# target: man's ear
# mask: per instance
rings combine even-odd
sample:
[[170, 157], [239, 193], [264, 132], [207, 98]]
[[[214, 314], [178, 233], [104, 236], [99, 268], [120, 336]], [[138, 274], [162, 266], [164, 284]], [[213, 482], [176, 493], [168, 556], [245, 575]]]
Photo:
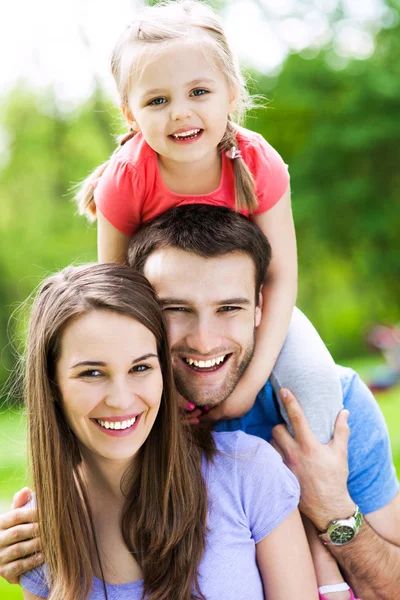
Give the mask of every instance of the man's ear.
[[263, 300], [263, 296], [262, 287], [261, 285], [259, 292], [258, 299], [258, 303], [256, 307], [255, 314], [255, 326], [258, 327], [261, 321], [262, 316]]
[[140, 132], [140, 129], [128, 105], [121, 105], [121, 111], [123, 115], [125, 120], [131, 129], [132, 128], [135, 132]]

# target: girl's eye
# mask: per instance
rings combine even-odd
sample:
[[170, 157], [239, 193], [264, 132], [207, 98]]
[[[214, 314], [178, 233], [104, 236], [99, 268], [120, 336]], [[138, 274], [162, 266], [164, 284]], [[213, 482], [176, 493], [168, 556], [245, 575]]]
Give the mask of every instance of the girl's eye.
[[104, 374], [100, 371], [96, 369], [91, 369], [80, 373], [78, 376], [78, 377], [83, 378], [97, 378], [103, 375]]
[[149, 106], [158, 106], [164, 104], [166, 101], [166, 99], [162, 97], [161, 97], [153, 99], [149, 102]]
[[143, 373], [148, 371], [152, 369], [153, 368], [149, 365], [143, 364], [142, 364], [134, 366], [131, 370], [131, 372], [136, 373]]
[[193, 96], [201, 96], [206, 94], [209, 93], [208, 90], [201, 88], [200, 88], [192, 91], [191, 94]]

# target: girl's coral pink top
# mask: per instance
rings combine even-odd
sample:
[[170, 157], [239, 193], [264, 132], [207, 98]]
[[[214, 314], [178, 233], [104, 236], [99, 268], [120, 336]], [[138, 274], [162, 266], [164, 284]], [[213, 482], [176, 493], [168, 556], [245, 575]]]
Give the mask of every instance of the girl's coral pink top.
[[[123, 234], [131, 236], [144, 224], [173, 207], [186, 204], [207, 204], [219, 206], [225, 206], [234, 210], [235, 204], [233, 161], [222, 154], [222, 173], [219, 187], [213, 192], [202, 195], [188, 195], [175, 193], [168, 189], [164, 183], [159, 170], [157, 153], [147, 143], [139, 132], [114, 154], [95, 188], [95, 200], [97, 208], [106, 219]], [[255, 180], [256, 191], [259, 201], [259, 206], [255, 214], [266, 212], [276, 204], [284, 194], [289, 182], [288, 168], [276, 150], [265, 141], [261, 135], [237, 126], [236, 133], [239, 149]]]

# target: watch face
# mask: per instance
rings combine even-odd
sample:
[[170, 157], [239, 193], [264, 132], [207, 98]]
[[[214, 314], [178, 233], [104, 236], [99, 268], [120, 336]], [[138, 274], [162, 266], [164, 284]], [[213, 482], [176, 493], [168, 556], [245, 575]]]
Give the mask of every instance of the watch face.
[[352, 540], [355, 534], [354, 528], [346, 525], [338, 525], [333, 528], [329, 533], [329, 537], [332, 543], [336, 545], [342, 545], [347, 543]]

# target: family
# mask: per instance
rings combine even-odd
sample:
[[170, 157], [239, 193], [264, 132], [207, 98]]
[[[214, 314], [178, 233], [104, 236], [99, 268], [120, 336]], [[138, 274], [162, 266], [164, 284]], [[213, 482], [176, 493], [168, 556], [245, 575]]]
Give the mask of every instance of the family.
[[278, 154], [261, 136], [238, 126], [233, 120], [245, 106], [246, 90], [219, 21], [212, 10], [200, 2], [185, 0], [148, 8], [123, 33], [113, 53], [112, 67], [129, 131], [110, 160], [85, 181], [79, 196], [82, 211], [98, 217], [98, 264], [66, 268], [44, 280], [33, 304], [24, 362], [24, 386], [34, 493], [26, 488], [16, 495], [12, 510], [0, 517], [0, 576], [21, 585], [24, 600], [118, 600], [318, 600], [394, 600], [400, 596], [400, 496], [385, 422], [376, 402], [354, 371], [336, 366], [312, 325], [296, 308], [297, 261], [287, 168]]

